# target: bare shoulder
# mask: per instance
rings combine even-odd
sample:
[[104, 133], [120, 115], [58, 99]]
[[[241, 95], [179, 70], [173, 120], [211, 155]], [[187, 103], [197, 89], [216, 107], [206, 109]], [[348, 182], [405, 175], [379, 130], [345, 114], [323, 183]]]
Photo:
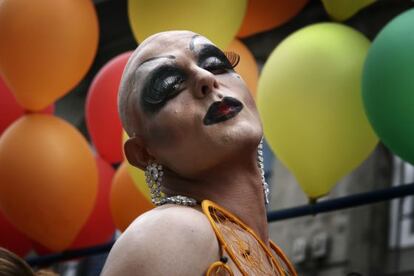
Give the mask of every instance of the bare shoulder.
[[106, 276], [115, 275], [203, 275], [210, 264], [219, 259], [219, 249], [217, 240], [208, 220], [203, 213], [193, 208], [178, 206], [165, 205], [154, 209], [137, 218], [116, 242], [109, 255], [102, 274]]

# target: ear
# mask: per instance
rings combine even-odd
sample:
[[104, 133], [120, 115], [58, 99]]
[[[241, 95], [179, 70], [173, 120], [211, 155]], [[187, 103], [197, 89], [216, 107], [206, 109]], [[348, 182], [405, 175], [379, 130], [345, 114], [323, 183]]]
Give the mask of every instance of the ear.
[[126, 157], [130, 164], [143, 170], [145, 170], [146, 167], [150, 161], [154, 159], [148, 152], [141, 138], [139, 137], [132, 137], [127, 140], [124, 145], [124, 150]]

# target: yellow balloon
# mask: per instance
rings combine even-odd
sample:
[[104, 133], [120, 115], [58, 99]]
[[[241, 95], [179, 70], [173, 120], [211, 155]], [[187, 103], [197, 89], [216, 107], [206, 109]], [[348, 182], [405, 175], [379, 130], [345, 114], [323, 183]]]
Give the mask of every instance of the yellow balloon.
[[258, 67], [255, 59], [253, 55], [250, 51], [242, 42], [235, 38], [230, 44], [226, 50], [234, 52], [240, 55], [240, 61], [238, 65], [237, 65], [235, 69], [238, 74], [240, 74], [250, 91], [254, 98], [257, 94], [258, 72]]
[[370, 43], [362, 34], [344, 25], [333, 23], [321, 23], [304, 28], [287, 37], [272, 53], [264, 66], [258, 87], [258, 106], [263, 120], [265, 135], [271, 147], [278, 157], [294, 174], [305, 193], [312, 199], [326, 195], [338, 180], [355, 168], [371, 153], [378, 141], [364, 113], [360, 88], [362, 68]]
[[[136, 187], [141, 193], [145, 198], [151, 202], [151, 195], [150, 190], [147, 184], [146, 184], [144, 171], [133, 166], [127, 161], [126, 162], [127, 170], [130, 175], [131, 176]], [[128, 134], [124, 131], [123, 130], [122, 138], [123, 144], [128, 138], [129, 140]]]
[[133, 166], [127, 162], [127, 169], [130, 175], [131, 176], [136, 187], [149, 202], [151, 202], [151, 196], [150, 191], [146, 183], [144, 171], [141, 170]]
[[128, 0], [128, 12], [130, 24], [135, 37], [138, 42], [142, 42], [146, 38], [151, 35], [158, 32], [170, 30], [189, 30], [203, 35], [220, 47], [225, 48], [235, 36], [243, 20], [247, 4], [247, 0], [210, 0], [198, 1], [178, 0], [170, 2], [161, 0], [154, 0], [150, 1], [142, 0]]
[[353, 1], [347, 0], [322, 0], [324, 7], [326, 11], [330, 16], [332, 18], [336, 20], [341, 21], [345, 20], [351, 17], [360, 10], [376, 1], [374, 0], [351, 0]]

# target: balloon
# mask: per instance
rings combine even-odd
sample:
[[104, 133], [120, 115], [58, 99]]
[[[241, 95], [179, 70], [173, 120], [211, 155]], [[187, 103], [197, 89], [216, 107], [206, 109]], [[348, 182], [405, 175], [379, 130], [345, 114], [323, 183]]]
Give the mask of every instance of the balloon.
[[[16, 101], [14, 96], [0, 77], [0, 134], [13, 122], [24, 114], [24, 110]], [[40, 112], [46, 114], [53, 114], [54, 110], [54, 105], [52, 104]]]
[[28, 238], [18, 231], [4, 216], [0, 210], [0, 247], [3, 247], [13, 252], [21, 257], [23, 257], [28, 254], [32, 247], [31, 242]]
[[236, 53], [240, 55], [240, 60], [239, 64], [235, 67], [236, 72], [241, 75], [241, 76], [246, 83], [251, 93], [254, 98], [256, 96], [258, 77], [258, 69], [256, 61], [254, 57], [250, 51], [243, 43], [236, 39], [231, 42], [231, 43], [227, 49], [227, 51], [231, 51]]
[[351, 17], [355, 14], [360, 10], [376, 1], [374, 0], [351, 0], [353, 1], [345, 0], [322, 0], [322, 2], [326, 11], [330, 16], [333, 20], [343, 21]]
[[171, 3], [160, 0], [147, 1], [145, 0], [128, 0], [128, 9], [129, 21], [134, 35], [137, 41], [141, 42], [149, 36], [160, 31], [175, 30], [190, 30], [200, 34], [210, 39], [218, 46], [223, 48], [227, 47], [237, 33], [244, 16], [247, 4], [247, 0], [229, 0], [223, 1], [219, 0], [197, 1], [177, 0]]
[[54, 116], [38, 114], [31, 114], [23, 117], [12, 124], [3, 134], [0, 139], [0, 207], [4, 212], [6, 216], [20, 231], [49, 249], [55, 251], [59, 251], [68, 247], [74, 240], [89, 216], [94, 205], [97, 191], [97, 170], [94, 158], [87, 142], [76, 129], [66, 122]]
[[241, 27], [238, 33], [237, 37], [246, 37], [256, 33], [266, 31], [281, 25], [283, 24], [299, 13], [300, 9], [301, 10], [309, 0], [295, 0], [291, 1], [281, 0], [249, 0], [245, 16]]
[[24, 114], [24, 110], [19, 106], [15, 99], [15, 98], [2, 79], [0, 77], [0, 134], [14, 121], [18, 118]]
[[414, 165], [414, 108], [414, 81], [413, 77], [414, 55], [414, 38], [413, 34], [414, 18], [414, 9], [410, 9], [393, 20], [381, 30], [375, 39], [370, 49], [364, 66], [362, 87], [364, 107], [369, 120], [383, 143], [403, 159]]
[[[127, 161], [124, 163], [126, 163], [127, 169], [129, 174], [132, 179], [135, 186], [142, 195], [150, 202], [151, 202], [151, 195], [150, 190], [145, 180], [145, 172], [140, 169], [133, 166]], [[123, 133], [123, 141], [125, 144], [125, 141], [129, 138], [126, 132], [124, 130]]]
[[5, 0], [1, 1], [0, 16], [0, 70], [7, 84], [15, 95], [18, 102], [26, 109], [37, 111], [43, 109], [68, 92], [83, 78], [93, 61], [98, 45], [98, 22], [92, 1], [88, 0], [66, 1], [44, 0], [40, 1], [22, 0]]
[[117, 171], [113, 179], [110, 197], [110, 203], [113, 220], [118, 229], [123, 232], [136, 217], [154, 207], [136, 188], [127, 170], [127, 163], [123, 162]]
[[55, 252], [43, 246], [35, 241], [32, 241], [32, 245], [34, 250], [38, 256], [48, 255], [51, 254], [55, 253]]
[[132, 52], [127, 52], [113, 58], [104, 66], [100, 70], [96, 75], [89, 89], [86, 104], [86, 121], [89, 133], [99, 155], [107, 161], [111, 163], [118, 163], [122, 161], [122, 151], [120, 145], [122, 141], [121, 137], [122, 129], [118, 113], [117, 104], [118, 89], [124, 68]]
[[146, 185], [145, 179], [145, 175], [144, 171], [133, 166], [127, 162], [127, 170], [130, 176], [133, 180], [133, 182], [135, 186], [142, 195], [149, 201], [151, 201], [151, 194], [147, 184]]
[[71, 244], [70, 249], [82, 248], [86, 247], [93, 246], [107, 242], [111, 239], [115, 231], [115, 226], [112, 220], [109, 201], [110, 199], [110, 192], [112, 179], [115, 172], [111, 166], [99, 157], [96, 157], [96, 162], [98, 170], [99, 176], [98, 192], [94, 208], [87, 221], [73, 243]]
[[323, 23], [309, 26], [294, 33], [284, 40], [271, 54], [263, 69], [258, 88], [258, 106], [263, 120], [265, 136], [271, 148], [296, 177], [304, 192], [312, 199], [326, 195], [338, 180], [355, 168], [371, 153], [378, 141], [364, 113], [360, 93], [360, 85], [363, 63], [370, 44], [362, 34], [346, 26], [334, 23]]

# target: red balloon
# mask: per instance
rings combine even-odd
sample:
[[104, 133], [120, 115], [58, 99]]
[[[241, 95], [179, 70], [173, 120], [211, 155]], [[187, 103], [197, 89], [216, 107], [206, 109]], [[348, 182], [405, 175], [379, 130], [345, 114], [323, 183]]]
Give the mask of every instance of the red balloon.
[[[0, 134], [12, 123], [20, 117], [24, 115], [25, 111], [17, 102], [14, 95], [12, 93], [0, 76]], [[40, 112], [41, 113], [49, 114], [53, 114], [54, 110], [54, 105], [50, 105], [45, 109]]]
[[122, 129], [117, 108], [117, 103], [118, 89], [124, 68], [132, 52], [127, 52], [117, 56], [108, 62], [96, 75], [89, 89], [86, 104], [86, 119], [87, 127], [93, 143], [100, 156], [110, 163], [118, 163], [122, 161]]
[[[54, 114], [55, 107], [53, 103], [52, 105], [50, 105], [44, 109], [39, 112], [39, 113], [44, 114], [52, 114], [50, 115]], [[28, 110], [27, 112], [29, 113]], [[32, 113], [34, 112], [29, 112]]]
[[37, 255], [41, 256], [43, 255], [47, 255], [55, 253], [55, 252], [45, 247], [39, 243], [36, 243], [38, 242], [32, 240], [32, 244], [33, 248]]
[[92, 246], [108, 242], [112, 237], [115, 231], [115, 226], [113, 222], [110, 207], [110, 192], [112, 180], [115, 170], [107, 162], [96, 156], [96, 161], [98, 169], [99, 177], [98, 191], [95, 206], [90, 216], [75, 240], [68, 249], [74, 249]]
[[0, 79], [0, 134], [14, 121], [18, 118], [24, 114], [24, 110], [18, 104], [14, 96], [1, 78]]
[[21, 233], [3, 216], [2, 212], [0, 212], [0, 247], [3, 247], [13, 252], [21, 257], [24, 257], [31, 250], [32, 246], [30, 239], [25, 236], [25, 235]]

